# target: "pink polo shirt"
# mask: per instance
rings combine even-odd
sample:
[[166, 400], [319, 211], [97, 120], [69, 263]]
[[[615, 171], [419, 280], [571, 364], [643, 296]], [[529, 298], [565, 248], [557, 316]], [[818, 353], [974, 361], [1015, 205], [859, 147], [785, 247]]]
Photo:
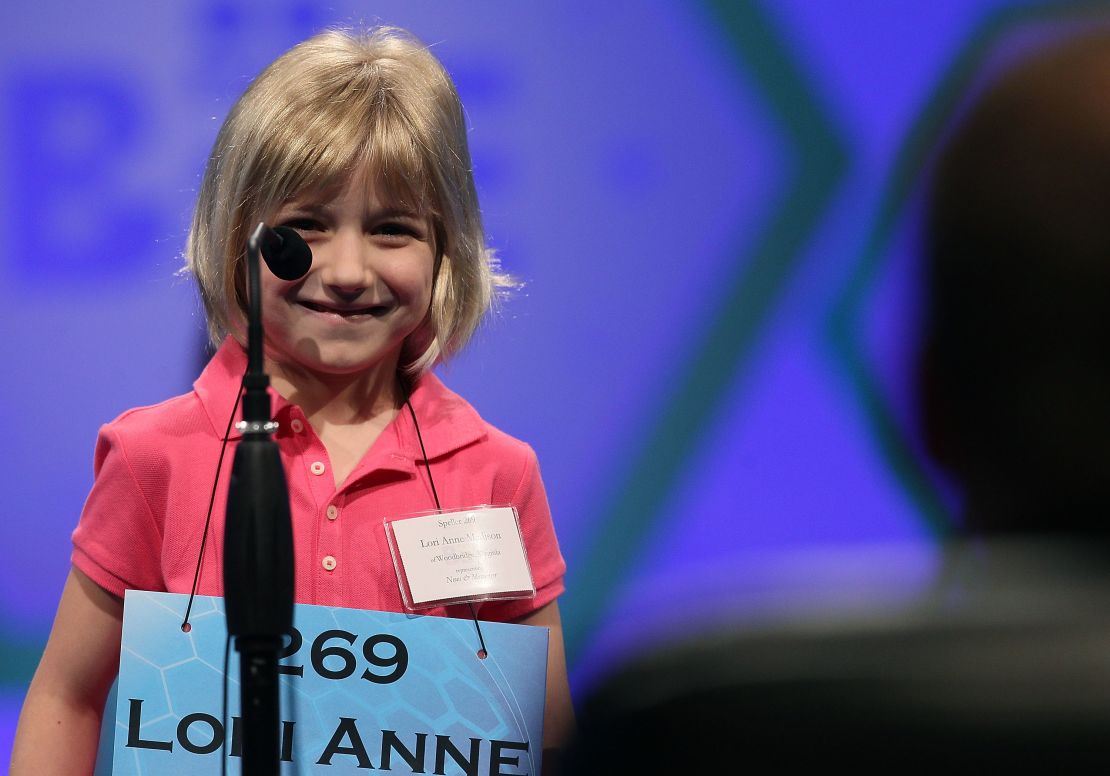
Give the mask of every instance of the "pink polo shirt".
[[[245, 352], [235, 341], [227, 340], [196, 381], [192, 392], [150, 407], [132, 409], [100, 429], [95, 455], [95, 480], [74, 535], [73, 564], [104, 589], [120, 597], [126, 588], [189, 593], [200, 550], [203, 527], [222, 437], [246, 364]], [[412, 418], [402, 409], [341, 486], [336, 487], [327, 452], [299, 408], [271, 391], [278, 430], [275, 434], [288, 481], [293, 522], [296, 602], [400, 612], [404, 609], [382, 521], [436, 508]], [[509, 621], [528, 614], [556, 598], [563, 590], [564, 562], [560, 554], [535, 454], [530, 447], [487, 424], [467, 402], [447, 388], [431, 372], [419, 378], [411, 397], [443, 510], [462, 509], [480, 504], [513, 505], [517, 510], [537, 592], [535, 599], [484, 603], [479, 610], [483, 619]], [[233, 431], [221, 472], [198, 591], [207, 595], [222, 595], [222, 552], [225, 507], [237, 432]], [[466, 606], [427, 610], [430, 614], [469, 616]]]

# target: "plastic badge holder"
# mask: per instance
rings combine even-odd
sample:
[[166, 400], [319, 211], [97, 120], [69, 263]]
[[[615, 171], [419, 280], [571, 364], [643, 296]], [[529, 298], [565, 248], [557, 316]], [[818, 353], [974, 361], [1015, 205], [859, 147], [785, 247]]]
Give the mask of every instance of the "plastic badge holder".
[[384, 525], [405, 608], [413, 612], [435, 607], [488, 601], [535, 598], [536, 592], [516, 510], [513, 506], [480, 505], [468, 509], [452, 511], [431, 510], [388, 519]]

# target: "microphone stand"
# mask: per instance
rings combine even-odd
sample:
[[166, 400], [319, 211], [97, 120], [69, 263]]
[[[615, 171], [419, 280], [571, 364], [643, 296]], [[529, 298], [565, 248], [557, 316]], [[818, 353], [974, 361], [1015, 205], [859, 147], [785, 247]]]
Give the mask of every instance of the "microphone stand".
[[242, 439], [236, 449], [229, 486], [224, 541], [224, 587], [227, 629], [240, 655], [240, 691], [243, 732], [242, 776], [274, 776], [279, 773], [280, 703], [278, 681], [278, 658], [284, 636], [291, 633], [293, 624], [293, 545], [288, 490], [278, 448], [270, 436], [277, 426], [272, 420], [268, 377], [263, 371], [260, 278], [260, 245], [265, 227], [260, 223], [248, 241], [247, 257], [249, 290], [248, 341], [248, 366], [244, 382]]

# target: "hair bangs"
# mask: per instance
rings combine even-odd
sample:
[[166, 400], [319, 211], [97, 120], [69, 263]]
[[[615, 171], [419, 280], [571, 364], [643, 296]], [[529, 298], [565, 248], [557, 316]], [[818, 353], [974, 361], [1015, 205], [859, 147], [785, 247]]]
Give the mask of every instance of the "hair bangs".
[[414, 139], [414, 127], [389, 86], [380, 77], [367, 79], [369, 83], [348, 83], [334, 94], [301, 101], [301, 105], [291, 105], [282, 129], [274, 132], [267, 145], [269, 152], [263, 155], [257, 179], [265, 182], [257, 203], [263, 212], [273, 211], [285, 202], [302, 196], [341, 191], [355, 175], [364, 176], [373, 186], [385, 206], [433, 217], [438, 209], [432, 195], [433, 164]]

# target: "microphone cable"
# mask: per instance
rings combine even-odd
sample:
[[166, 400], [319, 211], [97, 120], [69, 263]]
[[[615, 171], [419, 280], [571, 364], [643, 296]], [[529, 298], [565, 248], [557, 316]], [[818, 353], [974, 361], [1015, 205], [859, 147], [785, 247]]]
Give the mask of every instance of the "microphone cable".
[[192, 629], [189, 620], [191, 611], [197, 592], [204, 554], [209, 533], [211, 519], [222, 466], [235, 416], [243, 394], [246, 372], [241, 380], [224, 434], [218, 459], [204, 525], [203, 532], [190, 594], [181, 630], [187, 633]]
[[[181, 627], [182, 632], [188, 633], [192, 630], [189, 620], [199, 584], [199, 580], [221, 471], [235, 417], [242, 397], [246, 375], [244, 371], [223, 437], [216, 467], [193, 580], [186, 610]], [[228, 674], [231, 644], [231, 637], [229, 633], [225, 638], [223, 668], [221, 715], [221, 723], [223, 727], [224, 743], [221, 749], [221, 775], [226, 776], [228, 760], [232, 749], [234, 725], [228, 726], [229, 694], [229, 679]]]
[[[437, 511], [442, 512], [442, 507], [433, 478], [427, 453], [423, 441], [417, 417], [408, 395], [406, 392], [405, 404], [409, 411], [416, 432], [429, 482]], [[480, 647], [478, 654], [479, 659], [485, 659], [488, 653], [474, 604], [468, 601], [469, 608], [478, 636]]]

